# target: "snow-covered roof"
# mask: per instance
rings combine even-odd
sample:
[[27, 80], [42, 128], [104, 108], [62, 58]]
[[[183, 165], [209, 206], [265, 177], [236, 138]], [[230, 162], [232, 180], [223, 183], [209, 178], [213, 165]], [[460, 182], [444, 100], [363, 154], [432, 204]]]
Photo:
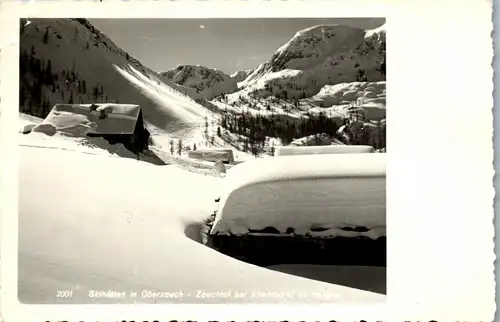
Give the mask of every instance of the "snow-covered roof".
[[374, 148], [370, 146], [360, 145], [328, 145], [326, 146], [302, 146], [298, 147], [294, 146], [289, 146], [279, 147], [275, 152], [275, 156], [307, 155], [326, 154], [342, 154], [365, 153], [373, 153], [375, 152]]
[[[95, 134], [133, 134], [140, 111], [139, 105], [127, 104], [56, 104], [43, 122], [45, 124], [50, 124], [60, 131], [81, 127], [87, 128], [86, 133]], [[102, 110], [106, 113], [106, 118], [100, 118]]]
[[358, 154], [312, 155], [290, 156], [249, 161], [234, 167], [228, 171], [224, 188], [219, 204], [219, 209], [213, 225], [212, 233], [225, 233], [229, 231], [235, 234], [246, 234], [251, 229], [258, 230], [268, 227], [273, 227], [284, 233], [289, 226], [303, 233], [318, 225], [327, 230], [321, 234], [328, 235], [345, 234], [339, 230], [343, 224], [379, 229], [375, 231], [369, 230], [364, 236], [375, 238], [385, 234], [385, 198], [386, 154], [360, 153]]
[[366, 177], [385, 177], [386, 173], [386, 155], [374, 153], [358, 153], [356, 154], [336, 154], [304, 155], [286, 156], [271, 158], [256, 159], [239, 164], [233, 167], [226, 178], [224, 193], [221, 200], [235, 190], [254, 184], [266, 182], [291, 180], [310, 179], [344, 178], [361, 176]]
[[233, 162], [234, 160], [234, 154], [232, 149], [202, 149], [204, 150], [188, 151], [188, 158], [201, 159], [213, 161], [217, 160]]

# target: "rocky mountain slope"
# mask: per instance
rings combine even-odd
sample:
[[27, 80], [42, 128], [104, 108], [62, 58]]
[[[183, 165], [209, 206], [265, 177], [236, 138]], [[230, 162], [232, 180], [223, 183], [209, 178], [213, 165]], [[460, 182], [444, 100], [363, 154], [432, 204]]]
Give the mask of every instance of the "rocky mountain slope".
[[250, 70], [246, 70], [238, 71], [236, 72], [229, 76], [235, 80], [235, 81], [239, 83], [240, 82], [244, 81], [253, 71], [252, 69], [248, 69]]
[[275, 95], [285, 96], [298, 99], [312, 96], [319, 92], [323, 86], [360, 81], [376, 82], [385, 80], [385, 42], [386, 34], [384, 25], [378, 29], [367, 31], [352, 27], [333, 25], [319, 25], [297, 32], [292, 39], [277, 50], [272, 56], [269, 61], [261, 65], [250, 74], [240, 86], [247, 88], [247, 92], [264, 97]]
[[198, 65], [181, 65], [173, 69], [159, 74], [163, 77], [161, 78], [189, 88], [198, 94], [200, 98], [211, 99], [222, 93], [229, 93], [234, 92], [237, 88], [237, 80], [219, 70], [213, 69]]
[[[386, 86], [385, 78], [386, 42], [385, 25], [373, 30], [364, 30], [357, 28], [335, 25], [320, 25], [298, 31], [292, 39], [276, 50], [269, 60], [256, 68], [242, 81], [238, 83], [239, 88], [236, 92], [218, 96], [212, 102], [221, 109], [233, 113], [244, 113], [252, 117], [272, 118], [273, 122], [284, 123], [282, 140], [286, 145], [294, 139], [314, 134], [309, 131], [294, 130], [293, 128], [308, 127], [305, 123], [316, 124], [318, 119], [327, 118], [340, 131], [337, 136], [349, 144], [370, 144], [380, 149], [385, 144]], [[331, 134], [333, 127], [326, 132]]]
[[45, 117], [55, 103], [88, 103], [111, 102], [135, 104], [141, 105], [146, 121], [161, 129], [168, 129], [174, 124], [196, 120], [203, 121], [203, 107], [196, 103], [198, 95], [190, 89], [168, 81], [160, 81], [160, 76], [142, 64], [116, 45], [105, 35], [95, 28], [86, 19], [30, 19], [30, 24], [21, 23], [20, 32], [20, 111], [40, 117]]

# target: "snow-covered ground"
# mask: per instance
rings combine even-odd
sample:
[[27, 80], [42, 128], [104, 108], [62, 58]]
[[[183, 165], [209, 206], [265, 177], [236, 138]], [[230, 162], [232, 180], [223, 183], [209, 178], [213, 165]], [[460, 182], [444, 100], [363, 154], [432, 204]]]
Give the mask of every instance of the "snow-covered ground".
[[[106, 149], [100, 153], [69, 138], [54, 136], [42, 140], [43, 133], [20, 134], [19, 199], [19, 300], [24, 303], [54, 303], [57, 290], [73, 290], [73, 298], [60, 300], [66, 303], [119, 303], [142, 302], [146, 303], [185, 302], [211, 303], [218, 302], [263, 302], [268, 303], [288, 301], [313, 302], [381, 302], [386, 296], [341, 285], [352, 285], [360, 289], [359, 278], [361, 273], [370, 280], [368, 288], [378, 291], [372, 284], [386, 285], [379, 269], [353, 268], [348, 271], [332, 267], [332, 281], [336, 279], [340, 285], [313, 280], [323, 278], [326, 269], [311, 268], [284, 266], [286, 274], [244, 263], [217, 252], [199, 243], [199, 228], [213, 209], [213, 199], [219, 195], [223, 179], [195, 174], [176, 166], [158, 166], [126, 158], [113, 157]], [[138, 291], [137, 298], [124, 297], [104, 298], [90, 291], [108, 291], [123, 292]], [[37, 120], [21, 116], [20, 125]], [[234, 298], [235, 291], [246, 292], [246, 297]], [[300, 291], [309, 295], [305, 298], [296, 298]], [[308, 279], [294, 276], [310, 274]], [[258, 296], [252, 296], [252, 292], [260, 292]]]

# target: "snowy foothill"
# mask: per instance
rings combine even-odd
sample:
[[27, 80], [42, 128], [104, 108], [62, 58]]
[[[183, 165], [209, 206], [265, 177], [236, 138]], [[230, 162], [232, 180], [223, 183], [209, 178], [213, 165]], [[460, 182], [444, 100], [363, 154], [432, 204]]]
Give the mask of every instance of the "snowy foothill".
[[[248, 234], [250, 230], [262, 230], [267, 227], [272, 227], [284, 234], [291, 228], [295, 235], [364, 237], [375, 238], [385, 236], [386, 228], [386, 158], [385, 154], [364, 153], [353, 154], [333, 154], [288, 156], [250, 161], [233, 167], [226, 177], [211, 234], [228, 234], [241, 235]], [[353, 227], [365, 227], [365, 231], [353, 231]], [[351, 228], [346, 232], [345, 227]]]
[[[19, 191], [19, 298], [22, 303], [56, 303], [56, 290], [73, 289], [72, 299], [63, 299], [64, 303], [190, 303], [268, 303], [294, 301], [305, 302], [379, 302], [385, 300], [385, 296], [352, 288], [295, 276], [250, 265], [226, 256], [200, 244], [200, 227], [213, 209], [213, 201], [220, 193], [224, 179], [190, 173], [174, 166], [160, 167], [124, 158], [111, 158], [106, 155], [87, 154], [85, 148], [74, 143], [72, 149], [68, 148], [75, 139], [64, 140], [65, 145], [56, 147], [62, 141], [50, 136], [51, 148], [39, 148], [23, 144], [20, 148]], [[91, 290], [127, 292], [134, 290], [146, 296], [106, 298], [88, 295]], [[361, 270], [353, 267], [350, 274], [332, 271], [339, 283], [345, 285], [349, 280], [359, 278]], [[226, 292], [247, 292], [247, 297], [237, 299], [232, 295], [200, 297], [201, 292], [209, 295], [218, 290]], [[38, 136], [20, 135], [25, 143], [32, 139], [39, 144]], [[293, 298], [285, 294], [309, 293], [306, 298]], [[253, 291], [272, 295], [251, 297]], [[380, 277], [379, 269], [372, 275]], [[149, 298], [146, 294], [158, 294]]]

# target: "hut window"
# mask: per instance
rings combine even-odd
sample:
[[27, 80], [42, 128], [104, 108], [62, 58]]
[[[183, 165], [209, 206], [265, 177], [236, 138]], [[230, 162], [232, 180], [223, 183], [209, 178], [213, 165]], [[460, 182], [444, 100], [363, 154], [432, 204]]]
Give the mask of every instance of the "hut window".
[[105, 110], [100, 110], [100, 114], [99, 118], [102, 119], [106, 118], [106, 114]]

